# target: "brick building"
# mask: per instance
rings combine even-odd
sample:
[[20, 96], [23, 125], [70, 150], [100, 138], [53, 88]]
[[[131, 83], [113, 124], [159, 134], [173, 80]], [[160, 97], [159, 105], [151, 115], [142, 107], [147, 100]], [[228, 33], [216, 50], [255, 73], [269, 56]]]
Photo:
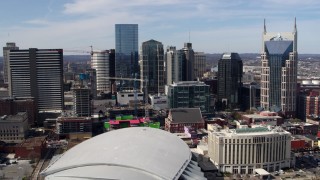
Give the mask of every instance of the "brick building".
[[196, 130], [204, 128], [205, 123], [202, 117], [201, 113], [200, 108], [176, 108], [174, 109], [170, 109], [169, 112], [168, 116], [165, 120], [165, 130], [170, 132], [173, 133], [183, 133], [184, 131], [184, 127], [187, 126], [194, 128]]
[[27, 112], [28, 116], [28, 122], [29, 126], [30, 126], [34, 125], [37, 115], [37, 107], [35, 102], [32, 97], [27, 97], [25, 98], [6, 98], [0, 99], [0, 116], [7, 115], [13, 115], [19, 112]]

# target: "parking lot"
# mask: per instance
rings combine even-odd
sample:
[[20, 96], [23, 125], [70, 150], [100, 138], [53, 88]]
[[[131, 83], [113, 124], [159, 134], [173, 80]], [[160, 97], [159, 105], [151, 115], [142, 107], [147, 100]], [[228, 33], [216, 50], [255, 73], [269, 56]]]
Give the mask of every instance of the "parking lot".
[[28, 163], [31, 161], [29, 160], [18, 160], [16, 164], [9, 164], [5, 166], [3, 164], [0, 168], [0, 179], [5, 179], [20, 180], [24, 177], [27, 177], [31, 175], [33, 170], [32, 164]]

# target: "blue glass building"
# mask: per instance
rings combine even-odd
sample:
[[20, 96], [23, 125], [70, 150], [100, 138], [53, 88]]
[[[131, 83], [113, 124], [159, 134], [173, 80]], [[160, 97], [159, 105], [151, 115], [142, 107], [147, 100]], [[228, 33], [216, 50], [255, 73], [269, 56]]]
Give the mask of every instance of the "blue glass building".
[[138, 24], [116, 24], [115, 27], [115, 67], [116, 71], [115, 73], [116, 77], [128, 78], [132, 78], [136, 77], [136, 74], [139, 74], [138, 58]]
[[261, 56], [262, 67], [261, 68], [261, 105], [265, 110], [278, 111], [282, 111], [286, 116], [291, 117], [295, 116], [296, 107], [297, 81], [297, 61], [298, 57], [297, 48], [297, 32], [296, 23], [294, 23], [294, 32], [272, 33], [267, 33], [265, 25], [264, 27], [263, 38], [263, 52]]

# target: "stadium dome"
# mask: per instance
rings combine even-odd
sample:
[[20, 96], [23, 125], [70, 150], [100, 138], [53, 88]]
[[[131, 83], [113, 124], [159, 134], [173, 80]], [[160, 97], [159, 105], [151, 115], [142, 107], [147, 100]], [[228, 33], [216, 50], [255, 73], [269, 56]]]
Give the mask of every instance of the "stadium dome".
[[165, 131], [157, 129], [145, 127], [132, 127], [108, 132], [92, 138], [83, 142], [64, 153], [47, 167], [41, 174], [47, 180], [94, 179], [184, 179], [205, 179], [201, 171], [196, 162], [191, 160], [192, 153], [186, 143], [175, 135]]

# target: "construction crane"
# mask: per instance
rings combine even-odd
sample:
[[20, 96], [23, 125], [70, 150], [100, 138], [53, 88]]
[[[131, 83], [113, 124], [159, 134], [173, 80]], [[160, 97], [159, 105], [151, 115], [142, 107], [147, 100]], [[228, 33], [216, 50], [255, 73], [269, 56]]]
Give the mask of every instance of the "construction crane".
[[135, 106], [135, 116], [137, 116], [137, 94], [136, 81], [140, 81], [142, 83], [146, 82], [145, 83], [144, 99], [145, 113], [145, 119], [148, 120], [149, 120], [149, 111], [147, 106], [148, 102], [148, 94], [147, 85], [148, 81], [147, 79], [143, 80], [144, 79], [130, 78], [113, 77], [105, 77], [105, 79], [122, 80], [134, 81], [135, 86], [134, 87]]

